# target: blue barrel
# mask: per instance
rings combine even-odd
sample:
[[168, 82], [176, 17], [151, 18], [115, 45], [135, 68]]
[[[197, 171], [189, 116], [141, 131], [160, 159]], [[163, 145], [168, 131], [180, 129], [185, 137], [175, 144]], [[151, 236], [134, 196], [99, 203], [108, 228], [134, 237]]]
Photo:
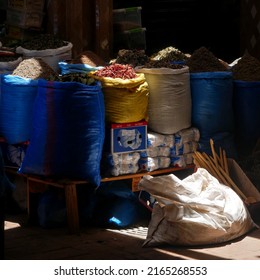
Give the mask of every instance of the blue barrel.
[[228, 156], [235, 157], [236, 153], [233, 136], [234, 136], [234, 126], [233, 103], [233, 80], [232, 73], [228, 71], [205, 72], [190, 73], [192, 104], [192, 125], [200, 130], [200, 149], [205, 152], [210, 153], [210, 139], [213, 139], [217, 146], [221, 147], [226, 150]]
[[239, 151], [243, 154], [246, 153], [251, 153], [251, 152], [255, 146], [257, 141], [260, 137], [260, 81], [253, 82], [236, 80], [234, 82], [234, 105], [235, 127], [235, 142]]

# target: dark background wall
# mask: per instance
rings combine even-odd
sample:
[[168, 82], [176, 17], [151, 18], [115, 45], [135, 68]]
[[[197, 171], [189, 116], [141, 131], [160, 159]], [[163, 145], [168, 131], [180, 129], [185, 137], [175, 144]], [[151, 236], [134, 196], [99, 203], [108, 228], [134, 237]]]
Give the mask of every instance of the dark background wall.
[[123, 0], [113, 0], [113, 8], [120, 8], [138, 6], [142, 6], [142, 26], [147, 28], [146, 35], [146, 39], [147, 53], [150, 54], [166, 47], [173, 46], [186, 53], [191, 53], [199, 47], [204, 46], [211, 50], [216, 56], [229, 62], [232, 61], [240, 56], [240, 0], [146, 0], [137, 0], [133, 1]]

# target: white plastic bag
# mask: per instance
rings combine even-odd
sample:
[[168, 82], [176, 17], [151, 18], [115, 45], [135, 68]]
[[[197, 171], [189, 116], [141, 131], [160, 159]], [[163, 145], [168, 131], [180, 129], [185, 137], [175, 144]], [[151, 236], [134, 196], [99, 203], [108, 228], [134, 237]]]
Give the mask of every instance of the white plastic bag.
[[241, 236], [245, 234], [256, 226], [252, 220], [248, 211], [240, 197], [229, 187], [223, 185], [205, 169], [199, 168], [195, 173], [182, 180], [172, 174], [154, 177], [146, 174], [139, 183], [139, 189], [147, 191], [157, 200], [157, 204], [154, 206], [146, 240], [143, 246], [154, 246], [163, 244], [182, 245], [196, 245], [215, 244], [231, 240]]
[[72, 50], [73, 46], [71, 42], [66, 42], [67, 44], [68, 45], [64, 46], [54, 49], [36, 50], [32, 50], [26, 49], [20, 46], [16, 48], [16, 53], [21, 54], [22, 54], [24, 59], [33, 58], [31, 57], [40, 58], [46, 62], [50, 67], [57, 72], [59, 72], [59, 62], [62, 61], [66, 60], [70, 60], [72, 56]]

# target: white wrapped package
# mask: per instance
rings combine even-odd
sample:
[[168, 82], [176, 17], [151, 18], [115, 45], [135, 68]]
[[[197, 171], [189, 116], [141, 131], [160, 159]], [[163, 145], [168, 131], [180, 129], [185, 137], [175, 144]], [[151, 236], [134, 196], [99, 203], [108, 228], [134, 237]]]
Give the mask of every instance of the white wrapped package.
[[176, 143], [171, 149], [171, 151], [170, 156], [174, 156], [183, 155], [188, 153], [195, 152], [198, 148], [198, 142], [192, 141], [188, 142], [182, 143]]
[[198, 129], [194, 127], [190, 127], [190, 128], [185, 129], [178, 131], [180, 132], [175, 133], [175, 143], [181, 145], [188, 142], [198, 142], [200, 138], [200, 133]]
[[127, 174], [133, 174], [137, 173], [139, 169], [139, 165], [137, 163], [135, 164], [121, 164], [113, 166], [110, 171], [111, 173], [111, 175], [116, 176]]
[[107, 157], [107, 159], [109, 163], [109, 165], [114, 166], [124, 164], [137, 164], [139, 159], [140, 159], [140, 153], [136, 152], [133, 152], [129, 153], [125, 153], [109, 154]]
[[170, 147], [165, 146], [161, 147], [160, 146], [158, 147], [149, 147], [145, 150], [147, 151], [141, 152], [142, 157], [160, 157], [158, 156], [165, 157], [169, 157], [170, 155]]
[[140, 190], [143, 190], [149, 193], [157, 200], [157, 204], [154, 206], [150, 223], [149, 222], [148, 233], [143, 246], [155, 246], [163, 244], [180, 245], [201, 245], [216, 244], [232, 240], [245, 234], [256, 226], [250, 216], [249, 212], [241, 199], [230, 187], [223, 185], [205, 169], [198, 168], [197, 172], [182, 180], [172, 174], [154, 177], [147, 175], [143, 176], [138, 186]]
[[167, 168], [170, 166], [171, 160], [169, 157], [165, 157], [161, 156], [163, 157], [154, 157], [141, 158], [139, 162], [139, 166], [141, 170], [149, 171], [149, 172], [162, 168]]
[[150, 131], [147, 135], [147, 146], [150, 147], [164, 147], [162, 146], [173, 147], [174, 145], [174, 135], [166, 135]]

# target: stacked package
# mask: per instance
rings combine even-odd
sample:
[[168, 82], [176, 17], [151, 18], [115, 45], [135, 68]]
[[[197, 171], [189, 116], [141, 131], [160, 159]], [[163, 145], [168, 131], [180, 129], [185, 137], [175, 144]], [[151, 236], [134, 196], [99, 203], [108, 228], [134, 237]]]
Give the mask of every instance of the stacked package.
[[146, 39], [145, 34], [146, 28], [142, 26], [142, 19], [141, 17], [142, 7], [126, 7], [128, 8], [113, 9], [113, 21], [114, 43], [114, 51], [116, 52], [121, 49], [144, 50], [146, 49]]
[[139, 168], [145, 171], [152, 171], [163, 168], [174, 167], [184, 167], [189, 164], [193, 164], [193, 158], [192, 156], [195, 150], [196, 151], [198, 147], [198, 143], [200, 135], [198, 129], [193, 127], [189, 127], [191, 128], [184, 129], [174, 134], [169, 135], [161, 134], [153, 132], [148, 132], [148, 142], [146, 151], [140, 153]]
[[110, 171], [111, 175], [116, 176], [122, 175], [126, 174], [137, 173], [139, 169], [139, 165], [140, 153], [138, 152], [128, 152], [130, 153], [112, 154], [108, 155], [107, 159], [111, 168]]

